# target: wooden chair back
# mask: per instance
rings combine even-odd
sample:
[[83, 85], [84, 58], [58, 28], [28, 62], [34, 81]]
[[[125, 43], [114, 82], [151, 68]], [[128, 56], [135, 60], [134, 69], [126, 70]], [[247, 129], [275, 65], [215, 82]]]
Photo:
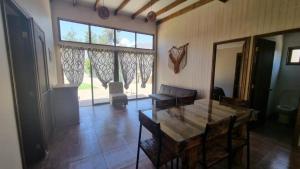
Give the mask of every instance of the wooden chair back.
[[221, 97], [220, 100], [220, 104], [223, 105], [229, 106], [232, 107], [242, 107], [249, 108], [250, 106], [249, 102], [245, 100], [242, 100], [233, 98], [225, 97]]
[[159, 122], [158, 124], [154, 122], [150, 119], [144, 114], [140, 111], [139, 112], [139, 118], [140, 124], [146, 128], [147, 130], [151, 132], [154, 137], [159, 138], [161, 137], [161, 131]]
[[[219, 145], [217, 144], [222, 144], [224, 147], [224, 151], [226, 151], [230, 157], [231, 154], [232, 144], [231, 138], [232, 140], [232, 135], [231, 137], [233, 125], [235, 121], [235, 117], [231, 116], [229, 117], [224, 119], [216, 122], [208, 123], [206, 126], [205, 132], [203, 137], [202, 148], [202, 162], [206, 169], [208, 167], [209, 161], [207, 161], [207, 151], [213, 151], [209, 149], [211, 148], [214, 149], [212, 148]], [[217, 158], [223, 158], [221, 157], [214, 157]], [[226, 149], [230, 151], [227, 152]]]
[[252, 115], [251, 111], [250, 113], [248, 113], [236, 119], [236, 123], [235, 121], [234, 126], [238, 126], [246, 124], [247, 126], [250, 121]]
[[221, 137], [228, 136], [233, 127], [233, 125], [235, 117], [230, 116], [222, 120], [216, 122], [208, 123], [206, 126], [204, 137], [204, 141], [207, 142], [211, 140], [213, 140], [217, 139]]

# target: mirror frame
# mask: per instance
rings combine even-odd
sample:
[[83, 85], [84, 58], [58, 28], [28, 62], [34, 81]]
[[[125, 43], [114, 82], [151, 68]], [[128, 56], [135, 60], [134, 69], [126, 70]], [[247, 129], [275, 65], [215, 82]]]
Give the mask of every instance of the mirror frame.
[[[217, 46], [223, 44], [230, 43], [234, 42], [245, 41], [245, 47], [246, 45], [245, 51], [247, 58], [247, 60], [246, 65], [249, 70], [249, 62], [250, 52], [251, 38], [252, 40], [251, 36], [249, 36], [247, 37], [239, 38], [235, 39], [227, 40], [213, 43], [213, 52], [212, 59], [211, 76], [211, 80], [210, 91], [209, 98], [212, 99], [212, 94], [214, 86], [215, 76], [216, 57], [217, 53]], [[246, 101], [250, 100], [249, 99], [249, 95], [250, 85], [248, 85], [248, 89], [245, 90], [249, 92], [246, 92], [247, 97]], [[246, 84], [247, 80], [246, 82], [243, 82]], [[250, 76], [252, 75], [248, 75]], [[252, 77], [248, 77], [250, 78]]]

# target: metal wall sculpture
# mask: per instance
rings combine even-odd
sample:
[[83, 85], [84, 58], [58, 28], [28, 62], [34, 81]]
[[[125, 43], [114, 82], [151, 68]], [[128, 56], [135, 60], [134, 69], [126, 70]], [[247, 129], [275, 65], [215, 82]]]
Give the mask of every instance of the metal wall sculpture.
[[175, 75], [176, 74], [180, 72], [180, 70], [184, 69], [187, 63], [187, 51], [188, 43], [182, 46], [178, 47], [173, 46], [169, 51], [169, 56], [168, 67], [173, 70], [174, 70]]

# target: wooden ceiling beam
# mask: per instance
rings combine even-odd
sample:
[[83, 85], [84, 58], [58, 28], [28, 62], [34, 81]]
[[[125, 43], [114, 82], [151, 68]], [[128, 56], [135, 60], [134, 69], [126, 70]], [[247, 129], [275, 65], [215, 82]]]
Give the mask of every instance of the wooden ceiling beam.
[[133, 19], [137, 18], [135, 17], [137, 16], [144, 11], [150, 7], [154, 4], [160, 0], [150, 0], [150, 1], [137, 11], [130, 17]]
[[98, 10], [97, 9], [97, 6], [100, 0], [96, 0], [96, 1], [94, 5], [94, 11]]
[[160, 24], [169, 20], [176, 17], [186, 13], [190, 11], [206, 4], [214, 0], [200, 0], [196, 2], [176, 12], [164, 18], [161, 18], [163, 19], [157, 21], [157, 24]]
[[[158, 16], [172, 9], [182, 3], [188, 1], [186, 0], [175, 0], [175, 1], [168, 5], [156, 12], [156, 16]], [[145, 22], [149, 21], [147, 20], [149, 19], [145, 18]]]
[[178, 5], [182, 3], [188, 1], [186, 0], [177, 0], [175, 1], [163, 8], [156, 12], [157, 17], [158, 16], [172, 9]]
[[131, 0], [123, 0], [121, 4], [119, 6], [114, 12], [114, 15], [117, 15], [120, 10], [125, 6], [126, 6], [126, 4]]

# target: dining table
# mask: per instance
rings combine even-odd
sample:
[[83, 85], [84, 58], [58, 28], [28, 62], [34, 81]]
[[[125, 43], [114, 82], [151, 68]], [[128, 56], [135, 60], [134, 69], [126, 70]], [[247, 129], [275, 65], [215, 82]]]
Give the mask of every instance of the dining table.
[[[219, 103], [219, 101], [203, 99], [195, 101], [193, 105], [178, 106], [160, 110], [154, 108], [149, 110], [142, 111], [149, 119], [156, 123], [159, 123], [163, 136], [163, 141], [164, 145], [173, 150], [181, 157], [182, 163], [182, 168], [187, 169], [192, 169], [196, 168], [199, 157], [199, 145], [201, 145], [202, 137], [205, 131], [206, 125], [211, 122], [215, 122], [221, 120], [230, 116], [236, 116], [237, 120], [245, 115], [251, 114], [251, 119], [255, 120], [255, 110], [248, 108], [233, 106], [223, 105]], [[240, 126], [234, 126], [240, 129], [247, 124], [240, 124]], [[241, 132], [244, 130], [240, 130]]]

